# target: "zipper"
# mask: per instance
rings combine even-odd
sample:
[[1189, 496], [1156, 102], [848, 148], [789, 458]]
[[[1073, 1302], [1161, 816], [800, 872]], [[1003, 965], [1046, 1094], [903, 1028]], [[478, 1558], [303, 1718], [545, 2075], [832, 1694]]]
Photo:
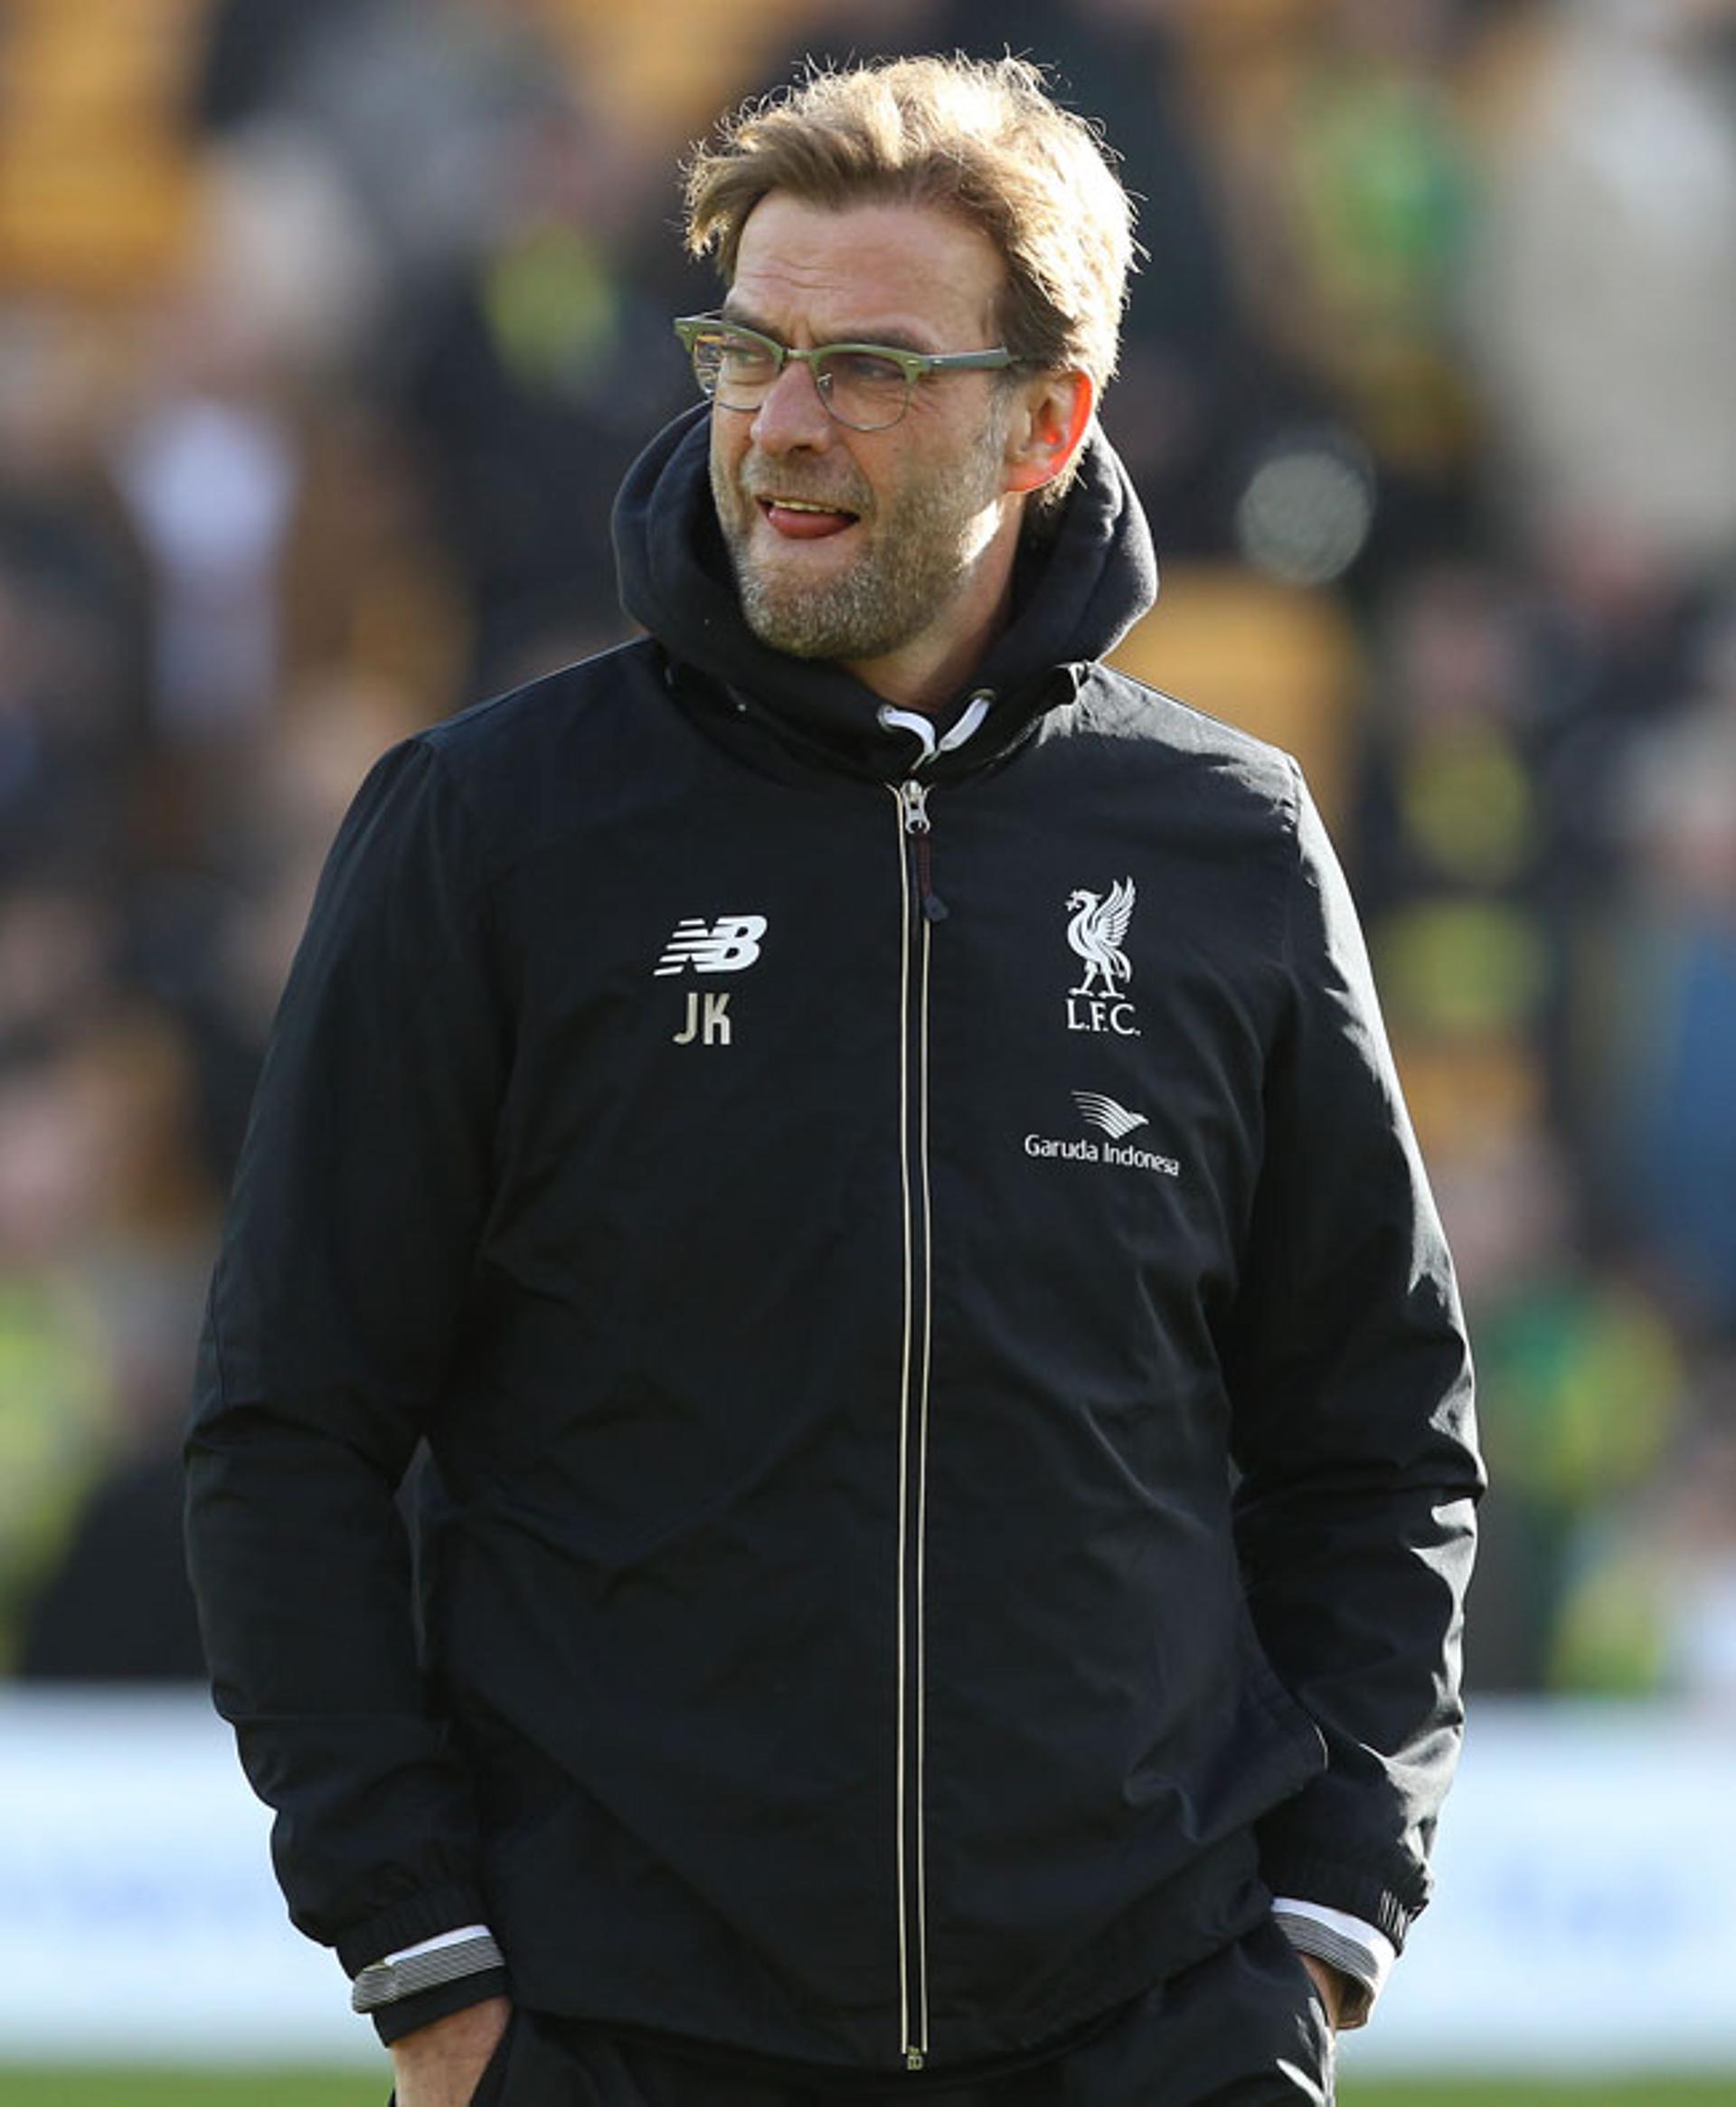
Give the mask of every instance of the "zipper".
[[926, 1907], [924, 1654], [925, 1513], [932, 1318], [931, 1217], [929, 1166], [929, 986], [932, 926], [947, 912], [932, 892], [928, 788], [912, 779], [892, 789], [899, 807], [901, 928], [900, 1139], [903, 1224], [903, 1337], [900, 1397], [897, 1665], [898, 1668], [896, 1803], [901, 2055], [906, 2070], [921, 2070], [928, 2056], [928, 1974]]
[[948, 919], [949, 910], [933, 889], [931, 865], [931, 824], [926, 811], [929, 788], [912, 777], [898, 788], [904, 832], [910, 840], [915, 866], [918, 901], [924, 917], [929, 923]]

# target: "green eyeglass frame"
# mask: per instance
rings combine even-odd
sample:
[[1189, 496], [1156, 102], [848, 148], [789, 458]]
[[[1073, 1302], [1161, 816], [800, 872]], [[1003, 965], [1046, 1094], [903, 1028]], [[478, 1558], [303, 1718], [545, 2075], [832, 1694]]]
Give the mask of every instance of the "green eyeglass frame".
[[[788, 345], [760, 331], [715, 314], [676, 318], [673, 326], [689, 354], [701, 392], [722, 408], [746, 411], [758, 410], [774, 382], [791, 360], [807, 365], [823, 404], [835, 420], [849, 429], [864, 431], [887, 429], [902, 419], [919, 379], [956, 371], [1002, 371], [1022, 363], [1005, 346], [952, 354], [923, 354], [889, 345], [855, 342], [831, 344], [805, 350]], [[725, 354], [731, 348], [761, 355], [768, 363], [762, 373], [728, 380], [722, 372]]]

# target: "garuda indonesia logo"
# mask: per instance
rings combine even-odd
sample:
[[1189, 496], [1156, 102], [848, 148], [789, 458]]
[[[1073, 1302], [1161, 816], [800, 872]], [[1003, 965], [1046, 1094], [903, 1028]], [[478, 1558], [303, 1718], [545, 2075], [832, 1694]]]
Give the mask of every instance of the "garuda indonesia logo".
[[1147, 1116], [1129, 1110], [1104, 1093], [1074, 1091], [1073, 1099], [1086, 1122], [1098, 1128], [1118, 1140], [1123, 1140], [1138, 1128], [1150, 1124]]
[[1136, 889], [1130, 876], [1114, 882], [1107, 894], [1079, 888], [1066, 901], [1072, 916], [1066, 930], [1069, 945], [1085, 963], [1080, 984], [1069, 991], [1066, 1000], [1070, 1030], [1139, 1036], [1133, 1006], [1127, 994], [1133, 970], [1124, 946], [1136, 902]]

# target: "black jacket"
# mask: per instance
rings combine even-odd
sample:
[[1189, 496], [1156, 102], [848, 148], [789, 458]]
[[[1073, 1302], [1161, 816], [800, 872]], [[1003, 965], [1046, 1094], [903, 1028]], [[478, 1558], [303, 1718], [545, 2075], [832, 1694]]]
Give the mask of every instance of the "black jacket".
[[[1137, 502], [1100, 440], [1051, 542], [1024, 558], [1016, 619], [979, 674], [987, 721], [930, 766], [844, 674], [767, 652], [741, 626], [709, 512], [703, 412], [670, 428], [634, 471], [617, 517], [627, 602], [652, 637], [472, 711], [397, 748], [369, 778], [334, 850], [269, 1052], [212, 1294], [190, 1454], [192, 1556], [217, 1690], [258, 1790], [278, 1809], [275, 1857], [297, 1923], [349, 1966], [474, 1918], [494, 1927], [524, 2002], [809, 2062], [883, 2068], [990, 2057], [1057, 2035], [1251, 1925], [1277, 1887], [1403, 1932], [1427, 1895], [1426, 1851], [1458, 1743], [1457, 1641], [1476, 1490], [1467, 1361], [1447, 1259], [1392, 1074], [1348, 896], [1290, 761], [1098, 664], [1156, 588]], [[393, 1494], [423, 1439], [440, 1488], [413, 1575]]]

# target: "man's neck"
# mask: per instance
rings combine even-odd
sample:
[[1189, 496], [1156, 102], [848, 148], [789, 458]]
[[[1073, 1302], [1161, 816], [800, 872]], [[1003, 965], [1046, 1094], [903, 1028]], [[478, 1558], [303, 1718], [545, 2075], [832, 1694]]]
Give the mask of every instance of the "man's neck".
[[844, 669], [882, 699], [900, 708], [934, 716], [944, 711], [966, 685], [1005, 623], [1003, 619], [935, 656], [920, 655], [908, 648], [875, 661], [846, 663]]
[[933, 715], [944, 711], [967, 685], [1011, 619], [1019, 522], [1015, 512], [1008, 530], [996, 537], [964, 594], [944, 618], [896, 649], [875, 659], [843, 662], [845, 670], [883, 700], [898, 707]]

